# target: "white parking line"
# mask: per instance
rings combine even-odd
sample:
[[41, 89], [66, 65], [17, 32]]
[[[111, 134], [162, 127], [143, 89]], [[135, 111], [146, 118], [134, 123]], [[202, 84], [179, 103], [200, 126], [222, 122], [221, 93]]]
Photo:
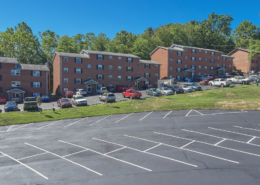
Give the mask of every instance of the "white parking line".
[[247, 142], [248, 143], [249, 143], [255, 139], [255, 137], [254, 137]]
[[161, 143], [158, 144], [150, 148], [147, 148], [149, 149], [142, 151], [145, 152], [146, 152], [157, 147], [161, 145]]
[[152, 113], [153, 113], [153, 111], [147, 114], [147, 115], [140, 119], [140, 122], [142, 120]]
[[260, 130], [249, 128], [237, 126], [233, 126], [235, 127], [243, 129], [256, 131], [260, 132]]
[[36, 129], [37, 130], [44, 128], [51, 125], [60, 121], [61, 120], [57, 121], [56, 121], [47, 125], [44, 126]]
[[118, 151], [126, 148], [127, 147], [124, 147], [117, 149], [110, 152], [103, 154], [105, 155]]
[[70, 162], [81, 167], [90, 171], [101, 176], [102, 176], [102, 174], [95, 171], [91, 169], [77, 163], [65, 158], [54, 153], [50, 152], [46, 150], [33, 145], [28, 143], [25, 143], [25, 144], [33, 147], [43, 151], [47, 153], [49, 153], [60, 158]]
[[[243, 113], [248, 111], [241, 111], [239, 112], [227, 112], [219, 113], [205, 114], [202, 115], [213, 115], [226, 114], [239, 113]], [[189, 115], [192, 116], [202, 116], [200, 115]]]
[[32, 124], [32, 123], [28, 124], [25, 124], [19, 127], [9, 130], [9, 131], [13, 131], [18, 129], [29, 125]]
[[224, 139], [220, 141], [215, 144], [215, 146], [216, 146], [221, 143], [225, 141], [227, 139]]
[[90, 124], [90, 126], [95, 124], [111, 116], [111, 115], [108, 116], [99, 120], [94, 123]]
[[255, 144], [251, 143], [243, 142], [244, 141], [235, 140], [227, 138], [217, 136], [204, 133], [200, 132], [192, 131], [184, 129], [181, 129], [184, 131], [191, 132], [199, 134], [213, 137], [221, 139], [224, 139], [236, 142], [247, 144], [255, 146], [260, 147], [260, 145]]
[[196, 110], [192, 110], [200, 114], [200, 115], [204, 115], [203, 114]]
[[133, 114], [132, 112], [131, 114], [129, 114], [126, 116], [115, 122], [115, 123], [119, 123], [117, 122], [121, 121], [129, 116]]
[[86, 118], [84, 118], [82, 119], [77, 121], [63, 127], [68, 127], [75, 124], [88, 118], [87, 116]]
[[61, 157], [66, 157], [74, 155], [80, 153], [87, 151], [89, 150], [81, 150], [83, 151], [79, 151], [74, 153], [72, 153]]
[[233, 133], [240, 135], [248, 136], [251, 137], [260, 138], [260, 137], [252, 135], [244, 134], [236, 132], [230, 131], [225, 130], [211, 127], [207, 127], [210, 129], [222, 131], [226, 132]]
[[166, 114], [163, 118], [167, 117], [172, 111], [172, 109], [170, 112]]
[[[200, 152], [184, 148], [177, 147], [172, 145], [167, 145], [169, 144], [162, 143], [162, 145], [168, 146], [174, 148], [180, 149], [182, 150], [186, 150], [191, 152], [200, 154], [211, 157], [219, 159], [226, 161], [227, 161], [238, 164], [240, 162], [230, 160], [216, 156]], [[132, 137], [137, 139], [144, 140], [151, 142], [157, 143], [159, 143], [154, 141], [143, 139], [144, 138], [139, 138], [131, 136], [126, 136], [128, 137]], [[174, 136], [161, 133], [153, 132], [156, 134], [160, 134], [168, 136], [170, 136], [174, 137]], [[186, 139], [189, 140], [191, 139]]]
[[190, 142], [179, 148], [182, 149], [187, 146], [195, 142], [194, 140]]
[[3, 156], [0, 156], [1, 157], [5, 157], [5, 155], [1, 155]]
[[46, 179], [49, 179], [47, 177], [37, 171], [25, 164], [10, 156], [0, 151], [0, 153], [1, 153], [5, 156], [6, 156], [20, 164], [26, 167], [32, 171]]
[[196, 167], [198, 166], [192, 164], [181, 161], [171, 158], [170, 158], [163, 156], [148, 152], [143, 151], [130, 147], [115, 143], [103, 140], [97, 138], [93, 138], [91, 139], [97, 140], [108, 143], [113, 144], [120, 146], [125, 147], [129, 149], [137, 151], [143, 153], [155, 156], [166, 159], [177, 162], [191, 166]]
[[17, 158], [18, 161], [29, 158], [41, 155], [46, 154], [48, 153], [45, 152], [43, 153], [42, 153], [30, 156], [18, 159]]
[[79, 147], [93, 152], [107, 157], [121, 162], [137, 167], [148, 171], [153, 171], [149, 169], [135, 164], [122, 160], [119, 159], [105, 154], [103, 154], [94, 150], [87, 148], [71, 143], [65, 141], [59, 140], [61, 142], [66, 143], [70, 145]]
[[186, 115], [185, 117], [187, 117], [190, 113], [192, 110], [192, 108]]
[[15, 125], [11, 125], [8, 129], [7, 131], [8, 131]]

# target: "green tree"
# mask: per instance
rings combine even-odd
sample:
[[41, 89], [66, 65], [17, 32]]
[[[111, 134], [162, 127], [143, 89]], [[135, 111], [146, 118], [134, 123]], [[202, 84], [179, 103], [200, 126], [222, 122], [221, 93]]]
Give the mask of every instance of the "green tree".
[[58, 42], [57, 47], [56, 46], [55, 51], [62, 52], [73, 53], [77, 53], [77, 48], [75, 47], [75, 43], [73, 38], [68, 36], [69, 35], [65, 35], [61, 37], [60, 38]]
[[96, 37], [92, 37], [91, 40], [92, 43], [90, 47], [91, 50], [102, 51], [108, 51], [109, 45], [111, 41], [106, 35], [107, 34], [101, 33]]
[[56, 46], [57, 48], [59, 37], [59, 35], [55, 34], [55, 32], [48, 30], [47, 29], [44, 33], [38, 32], [39, 35], [41, 39], [41, 46], [42, 50], [46, 57], [47, 58], [51, 61], [54, 54]]
[[251, 60], [256, 54], [260, 52], [260, 40], [250, 40], [249, 43], [249, 47], [248, 47], [250, 50], [249, 59]]

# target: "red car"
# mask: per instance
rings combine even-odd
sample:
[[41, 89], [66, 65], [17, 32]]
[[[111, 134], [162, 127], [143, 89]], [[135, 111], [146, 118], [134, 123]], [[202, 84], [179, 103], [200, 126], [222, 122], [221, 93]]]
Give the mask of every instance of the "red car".
[[7, 102], [5, 98], [1, 98], [0, 96], [0, 105], [1, 103], [5, 104]]
[[127, 87], [123, 85], [116, 85], [116, 90], [120, 92], [123, 92], [127, 90]]
[[214, 78], [208, 78], [199, 82], [200, 84], [204, 83], [206, 85], [210, 84], [209, 83], [209, 81], [216, 79]]
[[135, 88], [131, 85], [126, 85], [126, 88], [129, 89], [133, 89]]
[[66, 95], [67, 98], [72, 98], [72, 97], [74, 94], [74, 92], [70, 91], [66, 91], [65, 95]]
[[57, 106], [61, 108], [67, 108], [72, 107], [72, 104], [70, 100], [66, 98], [62, 98], [57, 101]]
[[122, 92], [122, 94], [124, 98], [129, 97], [130, 99], [135, 98], [140, 98], [142, 96], [141, 92], [138, 91], [133, 89], [128, 89], [126, 92]]

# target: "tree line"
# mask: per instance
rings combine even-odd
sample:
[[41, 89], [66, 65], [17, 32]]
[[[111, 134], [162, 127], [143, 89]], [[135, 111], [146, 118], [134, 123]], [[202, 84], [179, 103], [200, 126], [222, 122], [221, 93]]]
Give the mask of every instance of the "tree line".
[[79, 53], [82, 49], [86, 49], [102, 51], [108, 51], [120, 53], [130, 53], [139, 56], [143, 59], [150, 59], [150, 52], [154, 50], [157, 46], [163, 46], [168, 47], [173, 44], [177, 44], [212, 49], [214, 49], [228, 53], [237, 47], [245, 48], [253, 50], [251, 56], [255, 55], [255, 52], [260, 51], [260, 26], [255, 25], [250, 21], [242, 21], [239, 26], [232, 31], [231, 27], [231, 23], [234, 19], [228, 14], [224, 15], [220, 14], [215, 14], [214, 12], [207, 17], [207, 19], [200, 21], [193, 20], [184, 24], [176, 23], [172, 23], [155, 28], [150, 27], [140, 34], [134, 34], [125, 30], [119, 31], [113, 39], [111, 39], [104, 33], [96, 35], [92, 32], [84, 34], [80, 33], [71, 37], [67, 35], [60, 36], [53, 31], [47, 30], [43, 32], [39, 32], [36, 36], [30, 27], [24, 22], [20, 23], [13, 28], [7, 28], [7, 30], [0, 33], [0, 56], [7, 57], [16, 57], [20, 63], [43, 64], [49, 59], [51, 68], [52, 70], [52, 58], [55, 51], [73, 53]]

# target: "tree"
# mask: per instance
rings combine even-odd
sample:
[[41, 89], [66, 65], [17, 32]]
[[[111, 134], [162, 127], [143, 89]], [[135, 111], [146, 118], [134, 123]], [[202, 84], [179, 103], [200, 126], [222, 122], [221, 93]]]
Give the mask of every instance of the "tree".
[[101, 33], [96, 37], [92, 37], [91, 42], [92, 40], [92, 45], [90, 47], [91, 50], [102, 51], [108, 51], [109, 45], [111, 41], [106, 35], [107, 34]]
[[248, 47], [250, 50], [249, 59], [251, 60], [254, 56], [260, 52], [260, 40], [250, 40], [249, 43], [249, 47]]
[[48, 30], [47, 29], [44, 33], [38, 32], [39, 35], [41, 39], [41, 46], [42, 50], [46, 57], [47, 58], [51, 61], [54, 54], [56, 46], [57, 48], [59, 37], [59, 35], [55, 34], [55, 32]]
[[77, 48], [75, 47], [75, 43], [73, 38], [72, 38], [67, 35], [65, 35], [61, 37], [60, 38], [58, 42], [57, 47], [56, 46], [55, 51], [62, 52], [73, 53], [77, 53]]

